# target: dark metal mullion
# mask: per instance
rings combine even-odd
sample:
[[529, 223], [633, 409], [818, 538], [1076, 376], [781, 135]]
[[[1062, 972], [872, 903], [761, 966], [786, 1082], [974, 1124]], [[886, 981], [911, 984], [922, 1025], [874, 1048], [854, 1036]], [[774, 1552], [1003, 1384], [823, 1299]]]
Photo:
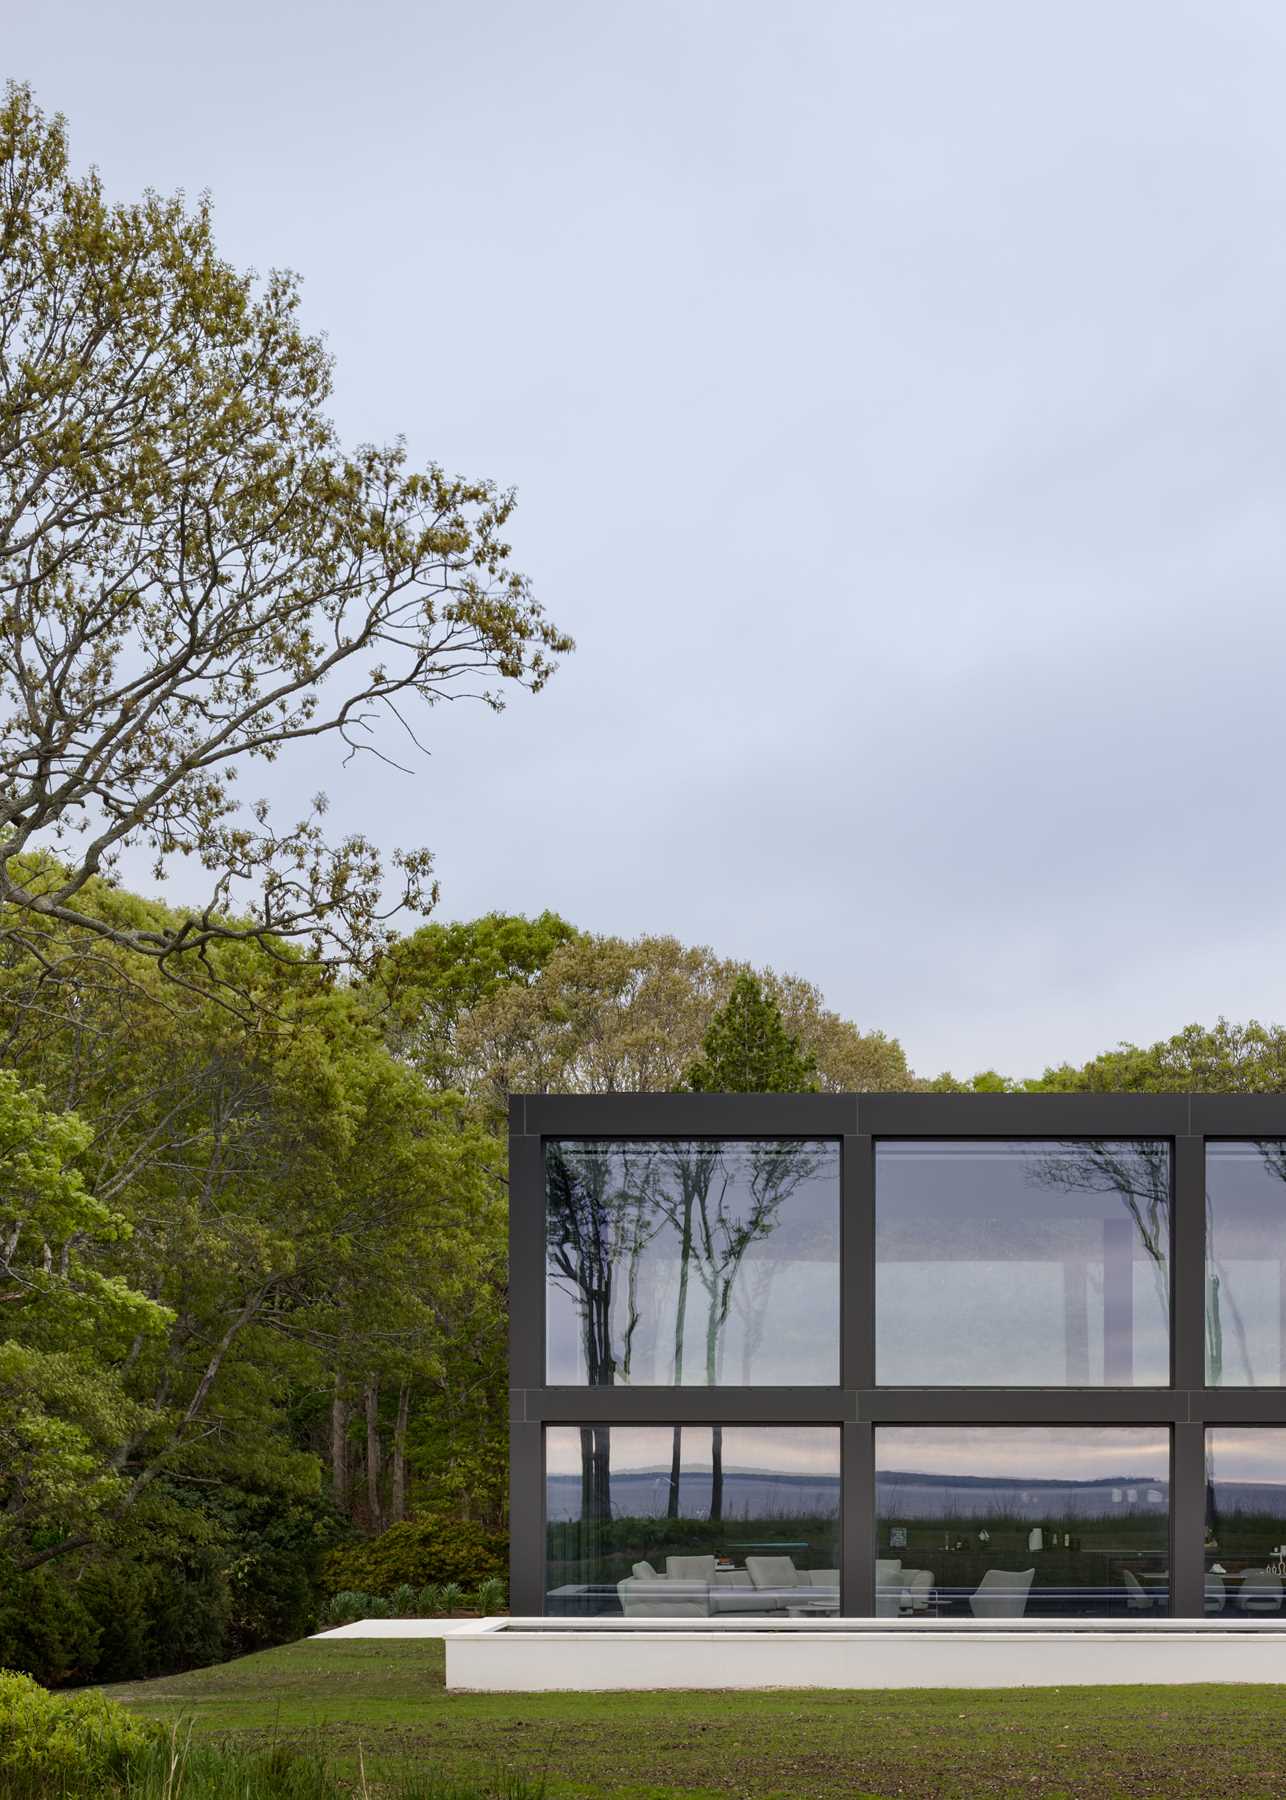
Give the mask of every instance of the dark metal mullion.
[[1176, 1423], [1173, 1434], [1171, 1500], [1171, 1610], [1176, 1617], [1201, 1618], [1204, 1612], [1205, 1462], [1205, 1426], [1198, 1422]]
[[873, 1140], [867, 1134], [844, 1137], [842, 1149], [841, 1266], [841, 1380], [848, 1391], [870, 1388], [875, 1382], [874, 1297], [875, 1289], [875, 1225]]
[[874, 1427], [868, 1422], [847, 1422], [841, 1429], [841, 1612], [848, 1617], [869, 1617], [874, 1615], [875, 1596], [874, 1585], [877, 1533], [875, 1481]]

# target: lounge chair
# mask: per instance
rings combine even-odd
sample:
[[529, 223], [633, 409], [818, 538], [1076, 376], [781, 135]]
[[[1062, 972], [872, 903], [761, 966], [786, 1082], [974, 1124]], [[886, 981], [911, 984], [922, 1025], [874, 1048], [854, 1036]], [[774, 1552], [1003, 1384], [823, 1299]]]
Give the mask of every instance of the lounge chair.
[[1126, 1568], [1122, 1572], [1127, 1608], [1133, 1610], [1152, 1610], [1154, 1605], [1154, 1597], [1147, 1592], [1134, 1574]]
[[1243, 1612], [1276, 1612], [1282, 1609], [1283, 1580], [1281, 1576], [1264, 1569], [1244, 1570], [1238, 1594], [1238, 1605]]
[[1025, 1612], [1028, 1594], [1034, 1578], [1034, 1568], [1023, 1571], [988, 1570], [983, 1576], [978, 1588], [971, 1597], [970, 1604], [975, 1617], [1021, 1617]]

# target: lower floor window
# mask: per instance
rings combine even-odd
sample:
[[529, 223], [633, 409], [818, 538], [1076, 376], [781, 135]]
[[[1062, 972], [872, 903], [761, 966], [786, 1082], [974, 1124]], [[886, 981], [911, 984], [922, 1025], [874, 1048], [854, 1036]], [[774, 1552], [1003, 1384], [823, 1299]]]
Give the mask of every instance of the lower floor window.
[[996, 1619], [1034, 1615], [1139, 1616], [1167, 1613], [1169, 1606], [1169, 1431], [1162, 1427], [893, 1427], [876, 1429], [877, 1510], [876, 1613]]
[[1206, 1432], [1207, 1475], [1205, 1613], [1254, 1616], [1279, 1613], [1283, 1610], [1283, 1582], [1286, 1577], [1286, 1429], [1223, 1426]]
[[[840, 1427], [706, 1424], [549, 1426], [545, 1432], [546, 1554], [544, 1605], [547, 1613], [648, 1619], [825, 1617], [840, 1612]], [[1170, 1612], [1170, 1432], [1166, 1426], [886, 1426], [875, 1427], [875, 1614], [991, 1620], [1022, 1617], [1160, 1617]], [[1286, 1427], [1220, 1426], [1206, 1430], [1205, 1612], [1232, 1620], [1286, 1611]]]
[[546, 1527], [546, 1611], [551, 1614], [614, 1615], [639, 1618], [833, 1615], [839, 1611], [840, 1432], [838, 1427], [703, 1426], [550, 1426], [545, 1433]]

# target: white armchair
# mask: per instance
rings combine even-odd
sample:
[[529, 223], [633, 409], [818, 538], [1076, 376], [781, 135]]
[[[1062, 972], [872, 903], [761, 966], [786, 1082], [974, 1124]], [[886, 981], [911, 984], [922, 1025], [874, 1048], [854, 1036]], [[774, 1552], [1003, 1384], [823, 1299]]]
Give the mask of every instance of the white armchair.
[[901, 1573], [901, 1609], [913, 1613], [927, 1612], [933, 1603], [934, 1577], [932, 1571], [902, 1568]]
[[902, 1588], [901, 1576], [902, 1564], [900, 1559], [878, 1559], [875, 1566], [875, 1616], [893, 1616], [899, 1612]]

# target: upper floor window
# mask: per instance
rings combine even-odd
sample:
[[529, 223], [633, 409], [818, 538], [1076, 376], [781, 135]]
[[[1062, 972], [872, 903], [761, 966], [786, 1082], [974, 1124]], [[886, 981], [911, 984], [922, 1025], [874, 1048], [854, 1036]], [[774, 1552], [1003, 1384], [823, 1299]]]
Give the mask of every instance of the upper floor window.
[[782, 1139], [603, 1140], [552, 1141], [546, 1145], [547, 1380], [554, 1385], [835, 1385], [839, 1380], [840, 1147], [835, 1141]]
[[1206, 1145], [1207, 1234], [1206, 1353], [1207, 1381], [1214, 1386], [1280, 1386], [1286, 1383], [1286, 1139], [1265, 1139], [1233, 1142], [1211, 1142]]
[[1161, 1140], [977, 1141], [881, 1141], [876, 1152], [876, 1326], [878, 1383], [907, 1386], [1164, 1386], [1169, 1380], [1170, 1153]]

